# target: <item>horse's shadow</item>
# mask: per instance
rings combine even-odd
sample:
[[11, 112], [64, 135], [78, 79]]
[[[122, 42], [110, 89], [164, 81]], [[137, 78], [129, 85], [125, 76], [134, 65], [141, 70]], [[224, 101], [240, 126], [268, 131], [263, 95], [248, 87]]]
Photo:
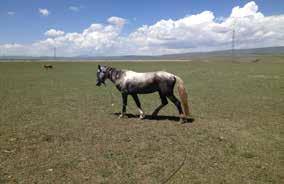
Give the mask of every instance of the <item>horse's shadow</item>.
[[[159, 120], [157, 121], [166, 120], [179, 122], [180, 120], [180, 118], [176, 116], [171, 116], [161, 115], [155, 116], [149, 115], [145, 115], [144, 120]], [[137, 118], [138, 120], [139, 116], [140, 115], [129, 114], [131, 113], [127, 113], [124, 115], [128, 117], [126, 118]], [[188, 117], [184, 123], [192, 123], [194, 122], [194, 118], [190, 117], [189, 119]], [[118, 116], [122, 113], [113, 113], [114, 115]]]

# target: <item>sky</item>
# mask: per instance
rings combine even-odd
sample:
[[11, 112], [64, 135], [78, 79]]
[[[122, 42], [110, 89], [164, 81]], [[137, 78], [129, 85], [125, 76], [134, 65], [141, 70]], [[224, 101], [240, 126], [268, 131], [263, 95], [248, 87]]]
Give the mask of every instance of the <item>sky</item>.
[[236, 48], [247, 48], [277, 46], [284, 46], [284, 8], [282, 0], [257, 0], [253, 1], [237, 0], [147, 0], [140, 1], [134, 0], [50, 0], [0, 0], [0, 55], [48, 56], [53, 54], [53, 48], [56, 47], [58, 56], [76, 56], [80, 55], [99, 56], [124, 55], [156, 55], [189, 52], [230, 49], [233, 29], [235, 31], [235, 42]]

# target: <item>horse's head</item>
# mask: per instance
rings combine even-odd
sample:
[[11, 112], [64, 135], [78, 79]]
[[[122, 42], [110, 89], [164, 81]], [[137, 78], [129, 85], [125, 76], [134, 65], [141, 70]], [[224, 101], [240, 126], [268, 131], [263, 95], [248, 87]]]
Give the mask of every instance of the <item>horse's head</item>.
[[96, 85], [99, 86], [102, 84], [105, 84], [105, 81], [107, 77], [107, 70], [105, 66], [102, 66], [98, 65], [97, 76], [97, 81]]

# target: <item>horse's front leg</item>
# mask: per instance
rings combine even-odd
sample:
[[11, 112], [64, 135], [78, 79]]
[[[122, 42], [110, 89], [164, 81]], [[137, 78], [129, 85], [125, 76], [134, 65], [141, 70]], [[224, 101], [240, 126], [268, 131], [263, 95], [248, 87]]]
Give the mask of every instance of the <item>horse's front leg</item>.
[[144, 114], [143, 110], [142, 110], [140, 101], [137, 94], [132, 94], [132, 96], [138, 108], [140, 114], [139, 118], [142, 119], [145, 117]]
[[122, 111], [119, 117], [119, 118], [123, 118], [124, 117], [126, 112], [127, 100], [128, 94], [124, 93], [122, 93], [122, 103], [123, 101], [122, 106]]

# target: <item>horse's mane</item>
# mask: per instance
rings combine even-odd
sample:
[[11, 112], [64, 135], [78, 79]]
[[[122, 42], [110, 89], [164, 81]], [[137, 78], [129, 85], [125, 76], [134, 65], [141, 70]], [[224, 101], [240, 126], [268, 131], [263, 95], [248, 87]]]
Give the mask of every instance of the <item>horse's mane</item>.
[[125, 70], [118, 69], [110, 66], [107, 66], [106, 69], [108, 77], [111, 81], [114, 81], [120, 78], [125, 71]]

